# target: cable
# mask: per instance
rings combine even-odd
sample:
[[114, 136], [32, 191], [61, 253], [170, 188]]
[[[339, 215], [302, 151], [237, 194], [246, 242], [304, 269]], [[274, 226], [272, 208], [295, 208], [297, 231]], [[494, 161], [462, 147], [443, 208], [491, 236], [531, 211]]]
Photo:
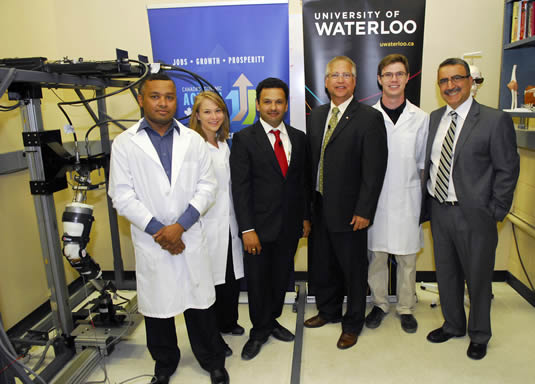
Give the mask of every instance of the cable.
[[25, 357], [23, 356], [25, 355], [21, 355], [14, 360], [10, 362], [1, 370], [0, 369], [0, 374], [1, 374], [5, 371], [12, 365], [16, 362], [15, 361], [19, 360]]
[[[203, 83], [202, 85], [203, 82], [213, 90], [216, 91], [216, 88], [209, 82], [205, 79], [199, 75], [193, 72], [192, 72], [180, 67], [168, 64], [162, 63], [164, 64], [161, 64], [162, 69], [169, 70], [173, 70], [186, 73], [193, 77], [194, 78], [198, 81], [203, 91], [205, 90]], [[219, 95], [218, 91], [216, 93]]]
[[105, 383], [109, 381], [109, 379], [105, 363], [101, 363], [100, 366], [104, 372], [105, 376], [103, 380], [97, 381], [88, 381], [83, 384], [100, 384]]
[[[99, 384], [106, 383], [108, 380], [108, 375], [106, 367], [105, 358], [105, 357], [101, 360], [100, 365], [103, 370], [105, 375], [104, 379], [100, 381], [95, 381], [87, 382], [84, 384]], [[92, 326], [95, 330], [93, 334], [96, 342], [98, 342], [96, 332], [96, 328], [93, 321], [91, 310], [89, 310], [89, 316], [91, 323]], [[87, 283], [84, 275], [81, 275], [85, 292], [86, 299], [89, 299], [89, 293], [87, 289]], [[102, 354], [102, 351], [98, 348], [99, 354], [103, 355]]]
[[[127, 325], [123, 331], [110, 342], [106, 346], [106, 348], [110, 348], [119, 342], [124, 335], [128, 332], [133, 322], [131, 320], [131, 316], [133, 312], [129, 311], [125, 311], [126, 315], [125, 321]], [[103, 359], [101, 366], [105, 373], [105, 378], [101, 381], [89, 382], [85, 384], [98, 384], [105, 383], [108, 379], [108, 375], [107, 373], [105, 359]], [[87, 290], [87, 286], [85, 276], [81, 275], [82, 279], [85, 288], [86, 298], [87, 300], [89, 297], [89, 293]], [[127, 302], [130, 302], [130, 300], [120, 295], [116, 292], [113, 293]], [[91, 310], [89, 313], [90, 320], [93, 328], [96, 328], [93, 322]], [[94, 333], [95, 341], [98, 341], [96, 337], [96, 332]], [[100, 354], [102, 352], [99, 350]]]
[[110, 120], [105, 120], [97, 123], [90, 127], [86, 133], [85, 138], [86, 142], [88, 141], [88, 137], [91, 131], [95, 128], [101, 125], [102, 125], [115, 122], [122, 122], [120, 121], [129, 122], [136, 122], [140, 120], [138, 119], [108, 119]]
[[[4, 355], [8, 356], [9, 359], [13, 360], [12, 363], [13, 364], [17, 365], [21, 368], [26, 372], [24, 372], [29, 380], [31, 380], [26, 373], [27, 371], [28, 372], [34, 376], [37, 380], [43, 384], [47, 384], [36, 372], [19, 361], [17, 357], [11, 354], [7, 349], [1, 341], [0, 343], [0, 348], [4, 354]], [[3, 332], [3, 327], [0, 331]]]
[[[198, 82], [201, 87], [202, 91], [205, 91], [205, 85], [211, 88], [222, 100], [226, 104], [224, 100], [214, 86], [209, 82], [205, 79], [199, 75], [193, 72], [187, 70], [183, 68], [168, 64], [161, 63], [161, 68], [165, 70], [172, 70], [185, 73], [193, 77]], [[177, 119], [178, 121], [189, 119], [191, 116], [185, 116]], [[228, 114], [228, 107], [227, 109], [227, 116]]]
[[67, 105], [84, 104], [90, 102], [95, 101], [109, 97], [117, 94], [134, 87], [138, 85], [144, 78], [148, 76], [149, 72], [149, 68], [147, 64], [143, 62], [131, 59], [128, 59], [129, 62], [137, 63], [142, 65], [144, 70], [143, 74], [135, 81], [111, 93], [98, 96], [94, 97], [90, 99], [65, 102], [59, 103], [62, 105]]
[[97, 123], [90, 127], [86, 133], [85, 138], [85, 142], [87, 154], [89, 157], [90, 153], [89, 144], [89, 140], [88, 138], [91, 131], [97, 127], [98, 127], [105, 124], [122, 121], [129, 122], [136, 122], [140, 120], [134, 119], [108, 119], [110, 120], [105, 120]]
[[[90, 99], [71, 101], [70, 102], [64, 101], [58, 103], [57, 105], [67, 120], [70, 126], [74, 126], [70, 118], [63, 107], [65, 105], [72, 106], [78, 104], [84, 104], [102, 99], [113, 96], [126, 90], [133, 88], [139, 84], [149, 73], [149, 68], [147, 64], [143, 62], [131, 59], [128, 59], [128, 61], [140, 64], [143, 66], [144, 71], [140, 78], [124, 87], [117, 90], [111, 93], [95, 97]], [[73, 131], [75, 146], [77, 142], [76, 134]]]
[[154, 383], [156, 379], [157, 378], [153, 375], [147, 374], [142, 374], [128, 379], [118, 383], [119, 384], [123, 384], [137, 379], [145, 377], [149, 377], [151, 378], [151, 382], [149, 383]]
[[10, 106], [8, 106], [0, 105], [0, 111], [3, 112], [11, 111], [16, 109], [20, 107], [21, 105], [20, 101], [15, 104]]
[[70, 105], [70, 106], [78, 104], [84, 104], [106, 98], [117, 94], [134, 87], [138, 85], [149, 73], [149, 68], [147, 64], [143, 62], [131, 59], [127, 61], [142, 64], [144, 71], [140, 78], [124, 87], [117, 90], [111, 93], [91, 98], [91, 99], [71, 101], [69, 102], [61, 102], [57, 104], [60, 109], [67, 119], [70, 125], [73, 125], [70, 119], [63, 108], [63, 105]]
[[131, 315], [134, 313], [127, 311], [125, 311], [126, 315], [126, 317], [124, 321], [128, 323], [127, 327], [107, 345], [110, 347], [118, 343], [125, 334], [127, 333], [131, 326], [133, 322], [132, 320], [131, 322]]
[[[65, 102], [66, 101], [62, 99], [54, 90], [55, 89], [50, 88], [49, 89], [61, 102]], [[84, 105], [73, 105], [73, 106], [77, 107], [81, 107]], [[94, 91], [94, 93], [93, 97], [95, 97], [96, 93], [96, 91]]]
[[514, 224], [512, 224], [513, 237], [514, 237], [516, 248], [520, 263], [524, 273], [528, 281], [532, 291], [535, 292], [535, 289], [531, 280], [524, 265], [519, 249], [516, 233]]
[[[176, 71], [185, 73], [193, 77], [198, 82], [204, 92], [205, 87], [204, 83], [215, 91], [216, 89], [212, 84], [202, 77], [196, 74], [195, 73], [179, 67], [167, 64], [162, 64], [162, 69]], [[88, 138], [91, 131], [97, 127], [104, 124], [119, 121], [133, 122], [137, 122], [139, 120], [129, 119], [111, 119], [97, 123], [90, 127], [85, 136], [86, 148], [89, 154], [89, 149]], [[127, 89], [132, 88], [136, 85], [148, 75], [148, 69], [136, 82], [123, 89], [111, 94], [106, 95], [87, 100], [84, 102], [88, 102], [96, 100], [100, 98], [107, 97], [120, 92]], [[65, 102], [60, 104], [71, 105], [77, 103], [81, 103], [85, 101], [75, 101], [73, 102]], [[179, 120], [184, 120], [189, 118], [191, 116], [185, 116], [178, 119]], [[217, 91], [216, 93], [221, 97]], [[140, 63], [142, 62], [134, 61]]]
[[116, 292], [114, 294], [118, 297], [124, 300], [126, 301], [124, 302], [129, 302], [132, 300], [120, 295]]
[[0, 373], [0, 377], [0, 378], [4, 376], [1, 373], [2, 373], [6, 370], [11, 367], [13, 371], [12, 375], [20, 378], [23, 383], [27, 384], [31, 384], [33, 383], [29, 376], [27, 375], [25, 371], [21, 369], [18, 365], [14, 365], [15, 361], [16, 360], [14, 360], [10, 362], [9, 356], [4, 354], [4, 348], [3, 344], [0, 339], [0, 358], [1, 358], [7, 362], [9, 362]]
[[53, 342], [53, 340], [51, 337], [47, 342], [43, 351], [39, 359], [32, 369], [35, 371], [36, 371], [40, 368], [44, 361], [45, 360], [48, 349], [49, 349]]
[[15, 364], [14, 369], [19, 375], [19, 376], [24, 383], [28, 382], [33, 383], [27, 372], [31, 373], [35, 377], [34, 381], [36, 380], [44, 384], [47, 384], [35, 371], [19, 361], [19, 360], [12, 351], [15, 351], [4, 329], [4, 325], [0, 317], [0, 349], [3, 354], [8, 357], [8, 360], [13, 360], [8, 366]]
[[0, 317], [0, 343], [4, 343], [11, 354], [15, 355], [17, 353], [10, 340], [4, 330], [4, 325], [1, 316]]

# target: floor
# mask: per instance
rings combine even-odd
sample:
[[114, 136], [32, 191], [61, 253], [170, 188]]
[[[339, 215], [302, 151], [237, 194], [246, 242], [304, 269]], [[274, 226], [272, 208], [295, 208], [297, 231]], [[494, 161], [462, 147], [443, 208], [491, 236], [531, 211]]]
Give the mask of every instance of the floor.
[[[407, 334], [400, 327], [399, 319], [392, 311], [384, 320], [380, 327], [374, 330], [365, 328], [354, 347], [343, 351], [336, 348], [336, 342], [340, 333], [340, 324], [330, 324], [318, 329], [304, 329], [300, 380], [301, 384], [330, 383], [393, 383], [397, 384], [414, 383], [454, 384], [487, 383], [535, 383], [535, 309], [505, 283], [494, 283], [493, 290], [495, 296], [492, 309], [493, 337], [489, 345], [487, 357], [480, 361], [471, 360], [465, 355], [469, 341], [468, 337], [453, 339], [443, 344], [430, 344], [425, 337], [428, 332], [440, 326], [442, 322], [440, 307], [431, 308], [430, 304], [437, 297], [431, 292], [418, 289], [418, 302], [415, 313], [420, 326], [415, 334]], [[293, 343], [286, 343], [270, 338], [257, 357], [250, 361], [243, 361], [240, 356], [242, 346], [247, 340], [247, 336], [224, 336], [234, 354], [226, 360], [226, 367], [229, 372], [232, 383], [291, 383]], [[106, 369], [108, 383], [149, 383], [154, 364], [145, 346], [145, 331], [142, 323], [135, 330], [128, 339], [119, 343], [112, 354], [103, 360], [102, 367], [93, 371], [87, 382], [104, 382]], [[179, 316], [176, 320], [182, 358], [178, 369], [171, 379], [171, 383], [210, 383], [209, 375], [201, 369], [192, 354], [186, 334], [183, 317]], [[296, 313], [292, 312], [292, 305], [285, 305], [284, 312], [279, 321], [293, 332], [296, 328]], [[246, 304], [240, 304], [240, 324], [249, 330], [250, 323]], [[316, 314], [315, 304], [310, 303], [305, 306], [305, 319]]]

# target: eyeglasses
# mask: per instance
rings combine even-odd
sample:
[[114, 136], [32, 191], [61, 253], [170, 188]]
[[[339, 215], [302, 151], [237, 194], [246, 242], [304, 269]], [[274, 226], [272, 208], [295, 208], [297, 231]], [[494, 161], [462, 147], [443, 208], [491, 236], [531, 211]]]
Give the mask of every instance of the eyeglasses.
[[345, 80], [351, 79], [354, 75], [351, 73], [343, 72], [345, 73], [331, 73], [327, 75], [330, 79], [336, 80], [340, 78], [341, 77]]
[[438, 82], [439, 86], [443, 86], [447, 85], [450, 80], [453, 84], [459, 84], [461, 81], [470, 77], [470, 75], [460, 76], [462, 75], [455, 75], [449, 78], [443, 78], [438, 80]]
[[384, 79], [391, 80], [395, 77], [394, 76], [397, 78], [403, 78], [408, 74], [405, 72], [400, 72], [402, 71], [394, 73], [388, 72], [387, 72], [379, 76]]

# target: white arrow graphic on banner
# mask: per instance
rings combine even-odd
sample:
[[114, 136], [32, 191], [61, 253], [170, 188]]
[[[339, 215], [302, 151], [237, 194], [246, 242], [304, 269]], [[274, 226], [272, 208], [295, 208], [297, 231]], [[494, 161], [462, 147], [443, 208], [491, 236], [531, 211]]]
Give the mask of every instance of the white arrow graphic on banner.
[[247, 97], [247, 87], [252, 86], [252, 84], [243, 73], [242, 73], [233, 85], [233, 87], [238, 87], [239, 91], [240, 109], [237, 115], [234, 117], [233, 121], [240, 121], [245, 115], [247, 111], [247, 104], [248, 106]]

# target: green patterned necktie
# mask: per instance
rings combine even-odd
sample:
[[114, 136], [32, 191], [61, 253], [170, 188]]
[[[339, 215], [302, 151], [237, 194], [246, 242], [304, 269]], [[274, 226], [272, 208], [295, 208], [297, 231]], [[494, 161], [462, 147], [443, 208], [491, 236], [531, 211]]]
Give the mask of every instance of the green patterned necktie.
[[331, 113], [331, 117], [328, 124], [327, 131], [325, 134], [320, 156], [319, 173], [319, 191], [323, 196], [323, 171], [324, 157], [325, 149], [336, 127], [338, 122], [338, 118], [337, 118], [339, 111], [338, 107], [334, 107]]

